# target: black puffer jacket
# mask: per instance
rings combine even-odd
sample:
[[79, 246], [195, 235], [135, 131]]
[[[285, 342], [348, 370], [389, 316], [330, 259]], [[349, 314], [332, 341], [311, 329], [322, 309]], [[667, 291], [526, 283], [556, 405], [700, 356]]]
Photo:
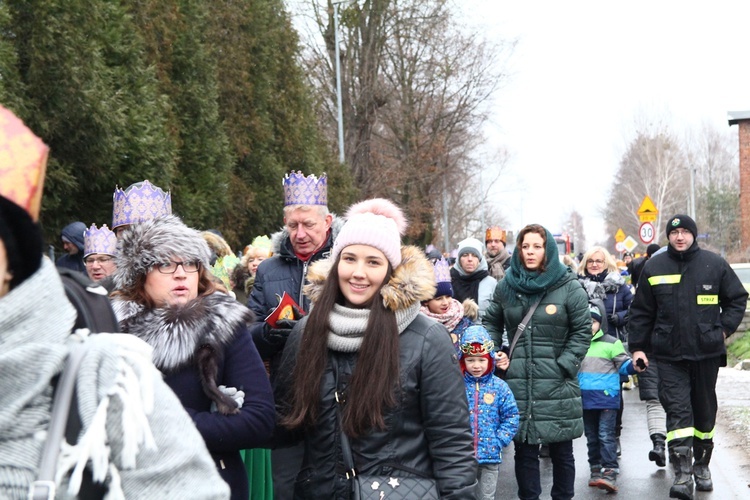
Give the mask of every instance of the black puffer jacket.
[[[350, 439], [356, 466], [360, 474], [392, 474], [396, 476], [409, 476], [407, 472], [389, 467], [387, 463], [395, 463], [422, 471], [436, 479], [441, 498], [452, 499], [473, 499], [477, 473], [465, 388], [454, 347], [444, 326], [414, 310], [416, 316], [399, 336], [400, 393], [397, 405], [384, 413], [386, 429], [373, 431], [358, 439]], [[356, 365], [358, 353], [339, 352], [329, 349], [327, 365], [321, 380], [321, 398], [316, 426], [297, 438], [305, 441], [305, 455], [295, 488], [295, 498], [314, 499], [349, 499], [352, 484], [345, 478], [335, 395], [336, 391], [344, 393]], [[434, 274], [422, 251], [415, 247], [402, 247], [402, 264], [395, 269], [390, 283], [380, 291], [387, 308], [394, 310], [407, 309], [422, 299], [420, 290], [429, 290], [428, 297], [434, 296]], [[297, 360], [306, 319], [302, 319], [290, 334], [274, 384], [277, 406], [282, 414], [288, 406], [294, 364]], [[311, 283], [307, 290], [316, 299], [310, 288], [321, 289], [327, 275], [323, 269], [330, 261], [322, 261], [314, 266], [309, 275]]]
[[[400, 365], [401, 395], [398, 406], [385, 415], [386, 430], [372, 432], [361, 439], [350, 439], [359, 474], [393, 474], [400, 477], [410, 475], [385, 464], [394, 462], [425, 472], [438, 480], [441, 499], [473, 499], [476, 470], [465, 390], [454, 349], [444, 326], [420, 314], [400, 336]], [[295, 498], [314, 499], [349, 499], [350, 482], [345, 478], [335, 397], [336, 376], [332, 365], [336, 363], [340, 381], [350, 380], [356, 364], [357, 354], [329, 351], [329, 362], [322, 379], [320, 413], [317, 426], [305, 435], [305, 458], [295, 486]], [[284, 379], [291, 377], [305, 320], [291, 333], [275, 384], [277, 401], [283, 401], [291, 381]], [[341, 382], [339, 390], [344, 391], [346, 383]]]
[[744, 315], [748, 294], [736, 274], [722, 257], [712, 252], [700, 249], [696, 243], [684, 252], [677, 252], [670, 246], [667, 252], [652, 257], [645, 265], [632, 306], [628, 327], [630, 332], [629, 347], [631, 351], [645, 351], [660, 360], [701, 360], [725, 355], [724, 332], [728, 337], [737, 329]]

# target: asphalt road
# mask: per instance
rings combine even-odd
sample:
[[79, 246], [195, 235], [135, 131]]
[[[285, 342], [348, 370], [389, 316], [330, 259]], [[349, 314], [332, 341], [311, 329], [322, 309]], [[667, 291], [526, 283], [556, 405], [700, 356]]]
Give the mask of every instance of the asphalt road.
[[[741, 407], [750, 408], [750, 372], [733, 373], [722, 368], [717, 389], [720, 409], [715, 438], [715, 447], [711, 463], [714, 491], [709, 493], [696, 492], [696, 500], [710, 499], [719, 500], [750, 499], [750, 452], [748, 448], [750, 441], [747, 428], [737, 427], [731, 410]], [[618, 482], [619, 490], [616, 496], [625, 499], [667, 499], [674, 475], [669, 464], [661, 469], [648, 460], [648, 452], [652, 446], [647, 429], [644, 403], [639, 401], [638, 389], [624, 392], [625, 408], [621, 441], [622, 452]], [[575, 490], [577, 499], [594, 499], [611, 498], [615, 495], [588, 486], [589, 471], [585, 437], [574, 440], [574, 450], [576, 462], [576, 483]], [[497, 500], [517, 498], [517, 488], [513, 468], [513, 444], [504, 451], [504, 461], [501, 465], [496, 496]], [[549, 499], [552, 480], [552, 470], [550, 458], [541, 459], [542, 499]]]

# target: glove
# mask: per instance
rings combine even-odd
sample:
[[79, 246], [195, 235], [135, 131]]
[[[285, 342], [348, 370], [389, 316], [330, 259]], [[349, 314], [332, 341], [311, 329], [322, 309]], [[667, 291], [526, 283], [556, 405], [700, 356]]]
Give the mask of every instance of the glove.
[[[221, 384], [218, 388], [222, 393], [231, 397], [237, 403], [237, 407], [241, 408], [244, 403], [244, 399], [245, 395], [244, 391], [238, 390], [234, 387], [230, 387], [228, 388]], [[215, 402], [212, 402], [210, 410], [213, 413], [217, 412], [218, 410]]]
[[619, 326], [620, 322], [620, 320], [619, 316], [615, 313], [616, 314], [611, 314], [608, 318], [609, 323], [614, 326]]
[[275, 327], [272, 327], [266, 323], [266, 332], [265, 332], [267, 340], [274, 343], [285, 343], [292, 330], [303, 316], [301, 312], [297, 307], [293, 307], [293, 319], [281, 319], [277, 321]]
[[277, 343], [286, 341], [289, 335], [298, 322], [298, 320], [285, 319], [276, 321], [276, 327], [271, 327], [270, 325], [266, 324], [266, 337], [269, 341]]

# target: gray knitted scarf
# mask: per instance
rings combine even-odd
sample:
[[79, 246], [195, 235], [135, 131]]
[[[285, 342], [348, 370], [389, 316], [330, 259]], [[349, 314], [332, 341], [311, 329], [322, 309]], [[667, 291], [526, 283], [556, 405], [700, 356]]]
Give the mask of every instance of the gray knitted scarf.
[[[360, 349], [369, 317], [370, 309], [355, 309], [336, 304], [328, 317], [331, 330], [328, 337], [328, 349], [340, 352], [356, 352]], [[420, 303], [416, 302], [407, 308], [396, 311], [395, 315], [399, 334], [403, 332], [419, 313], [420, 309]]]
[[[52, 394], [51, 379], [61, 372], [71, 347], [71, 332], [77, 313], [68, 301], [60, 278], [53, 264], [45, 258], [39, 270], [0, 299], [0, 498], [26, 498], [29, 485], [36, 477], [50, 419]], [[153, 440], [144, 411], [150, 412], [154, 400], [142, 397], [141, 379], [147, 388], [151, 384], [150, 348], [142, 342], [134, 343], [123, 335], [109, 334], [96, 336], [85, 340], [89, 345], [77, 376], [77, 399], [83, 431], [77, 446], [63, 445], [57, 466], [57, 482], [68, 471], [74, 469], [73, 478], [90, 458], [94, 476], [109, 481], [109, 498], [122, 498], [118, 468], [135, 469], [135, 457], [145, 440], [147, 447], [153, 446]], [[75, 496], [81, 480], [71, 480], [67, 493]], [[127, 373], [123, 369], [122, 356], [127, 349], [129, 362]], [[126, 428], [117, 424], [126, 419], [131, 424]], [[117, 450], [117, 465], [110, 458]], [[109, 406], [111, 394], [118, 401]], [[101, 409], [103, 418], [95, 419]]]
[[50, 380], [61, 371], [67, 357], [69, 349], [65, 342], [75, 321], [75, 310], [67, 301], [53, 263], [45, 261], [37, 272], [0, 299], [0, 400], [0, 498], [14, 498], [13, 492], [22, 491], [28, 486], [38, 468], [50, 413], [52, 390]]

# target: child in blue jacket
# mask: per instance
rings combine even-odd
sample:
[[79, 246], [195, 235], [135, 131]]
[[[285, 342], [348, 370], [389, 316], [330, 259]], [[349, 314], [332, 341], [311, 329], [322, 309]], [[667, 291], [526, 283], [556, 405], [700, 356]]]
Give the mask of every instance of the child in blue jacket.
[[591, 473], [588, 485], [612, 492], [617, 492], [616, 480], [619, 469], [617, 457], [617, 446], [615, 434], [616, 418], [620, 405], [620, 375], [633, 375], [635, 368], [621, 341], [613, 336], [603, 333], [602, 322], [603, 303], [590, 302], [590, 312], [592, 319], [592, 342], [579, 371], [578, 376], [582, 397], [584, 428], [587, 441], [588, 457]]
[[476, 499], [481, 500], [494, 500], [498, 475], [499, 464], [502, 463], [502, 448], [509, 445], [518, 429], [519, 415], [515, 399], [507, 383], [493, 374], [494, 368], [494, 343], [486, 329], [481, 325], [467, 327], [460, 341], [460, 363], [465, 381], [474, 441], [475, 456], [479, 464]]

